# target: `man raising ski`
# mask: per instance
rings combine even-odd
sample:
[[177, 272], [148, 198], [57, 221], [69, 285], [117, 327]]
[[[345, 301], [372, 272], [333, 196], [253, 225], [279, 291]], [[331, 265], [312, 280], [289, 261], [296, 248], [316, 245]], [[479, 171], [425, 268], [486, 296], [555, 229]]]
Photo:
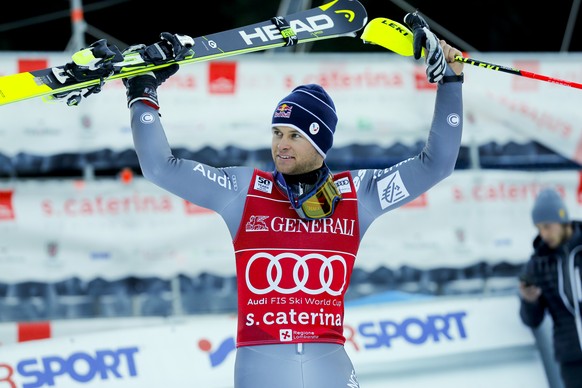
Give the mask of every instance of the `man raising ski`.
[[453, 59], [462, 53], [436, 37], [426, 26], [417, 26], [418, 14], [407, 14], [404, 22], [414, 27], [415, 58], [419, 60], [422, 47], [426, 49], [427, 76], [430, 82], [438, 84], [434, 114], [426, 146], [419, 155], [384, 169], [354, 170], [332, 174], [324, 160], [332, 145], [338, 119], [332, 98], [321, 86], [314, 84], [297, 86], [275, 106], [271, 126], [271, 147], [274, 171], [263, 171], [249, 167], [216, 168], [196, 161], [176, 158], [170, 148], [158, 112], [157, 87], [178, 70], [177, 65], [160, 69], [153, 74], [137, 76], [125, 81], [134, 143], [144, 177], [160, 187], [192, 203], [213, 210], [222, 216], [232, 236], [238, 285], [238, 317], [234, 387], [239, 388], [322, 388], [359, 387], [355, 370], [344, 348], [345, 339], [343, 335], [344, 299], [361, 239], [376, 218], [409, 202], [428, 190], [453, 172], [461, 142], [463, 119], [462, 92], [462, 65]]

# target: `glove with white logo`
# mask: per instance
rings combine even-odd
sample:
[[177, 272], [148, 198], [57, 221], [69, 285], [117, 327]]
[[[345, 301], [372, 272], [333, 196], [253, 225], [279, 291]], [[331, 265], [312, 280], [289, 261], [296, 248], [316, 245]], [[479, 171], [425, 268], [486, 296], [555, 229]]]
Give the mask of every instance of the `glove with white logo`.
[[423, 48], [425, 48], [425, 58], [427, 66], [426, 72], [429, 83], [437, 83], [444, 77], [447, 65], [442, 48], [436, 35], [430, 31], [428, 24], [417, 11], [413, 13], [409, 13], [404, 17], [404, 21], [413, 32], [413, 53], [416, 60], [420, 59], [423, 53]]

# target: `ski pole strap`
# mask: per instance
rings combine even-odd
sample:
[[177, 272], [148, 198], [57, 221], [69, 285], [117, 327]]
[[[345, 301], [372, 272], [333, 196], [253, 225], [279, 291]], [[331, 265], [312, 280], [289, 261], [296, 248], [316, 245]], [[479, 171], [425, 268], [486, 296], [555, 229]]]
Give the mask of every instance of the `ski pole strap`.
[[298, 40], [297, 36], [295, 32], [287, 21], [283, 16], [272, 17], [271, 20], [276, 27], [277, 27], [286, 43], [285, 42], [285, 47], [293, 46], [297, 44]]

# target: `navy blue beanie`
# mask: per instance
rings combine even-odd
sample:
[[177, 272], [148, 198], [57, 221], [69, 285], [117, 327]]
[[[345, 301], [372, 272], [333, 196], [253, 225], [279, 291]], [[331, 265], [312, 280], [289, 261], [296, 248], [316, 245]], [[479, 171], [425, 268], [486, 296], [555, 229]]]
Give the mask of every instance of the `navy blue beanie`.
[[326, 154], [333, 144], [333, 138], [338, 120], [335, 109], [335, 106], [331, 98], [321, 86], [316, 84], [308, 84], [297, 87], [287, 96], [279, 102], [274, 112], [272, 120], [272, 127], [279, 126], [290, 126], [301, 132], [324, 158]]
[[560, 195], [555, 190], [547, 188], [541, 191], [540, 191], [535, 201], [532, 211], [532, 220], [534, 224], [543, 223], [569, 223], [569, 217], [567, 209]]

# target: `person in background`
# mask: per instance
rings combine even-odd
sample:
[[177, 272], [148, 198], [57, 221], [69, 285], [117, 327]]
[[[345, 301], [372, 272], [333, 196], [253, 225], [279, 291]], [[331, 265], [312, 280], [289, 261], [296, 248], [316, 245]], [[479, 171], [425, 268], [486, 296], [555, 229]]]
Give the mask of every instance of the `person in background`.
[[533, 241], [533, 252], [526, 265], [519, 284], [520, 306], [519, 314], [523, 324], [535, 329], [542, 323], [548, 311], [553, 321], [553, 341], [554, 357], [559, 365], [561, 378], [566, 388], [582, 388], [582, 321], [581, 317], [582, 299], [582, 222], [575, 220], [571, 220], [567, 209], [559, 193], [553, 189], [548, 188], [538, 192], [532, 212], [532, 220], [538, 231]]
[[[326, 90], [318, 84], [299, 85], [278, 102], [271, 115], [271, 152], [275, 168], [267, 172], [248, 166], [219, 168], [193, 160], [180, 159], [173, 155], [160, 120], [157, 87], [178, 70], [177, 66], [163, 68], [151, 74], [125, 79], [134, 145], [144, 177], [160, 187], [192, 203], [215, 211], [223, 218], [232, 238], [237, 278], [238, 314], [234, 379], [234, 388], [356, 388], [360, 386], [353, 365], [344, 347], [344, 299], [361, 240], [375, 219], [411, 201], [454, 172], [462, 137], [463, 117], [462, 95], [463, 65], [453, 59], [462, 53], [439, 39], [425, 26], [414, 31], [418, 59], [423, 46], [427, 50], [426, 71], [429, 82], [437, 84], [435, 108], [426, 146], [418, 155], [395, 165], [379, 169], [361, 169], [332, 173], [324, 160], [332, 145], [338, 121], [335, 104]], [[388, 100], [386, 114], [402, 114], [391, 110]], [[196, 107], [183, 115], [196, 114]], [[169, 51], [161, 41], [160, 49]]]

